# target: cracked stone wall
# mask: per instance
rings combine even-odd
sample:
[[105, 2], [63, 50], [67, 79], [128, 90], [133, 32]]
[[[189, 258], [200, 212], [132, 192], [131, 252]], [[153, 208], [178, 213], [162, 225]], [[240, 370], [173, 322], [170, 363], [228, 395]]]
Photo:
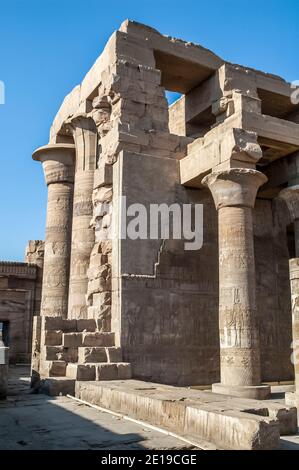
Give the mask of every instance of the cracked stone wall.
[[[94, 174], [93, 197], [93, 216], [90, 223], [95, 232], [95, 243], [90, 256], [86, 297], [88, 318], [98, 319], [101, 331], [115, 331], [117, 346], [122, 346], [123, 360], [132, 363], [133, 377], [160, 382], [181, 385], [208, 384], [219, 381], [218, 272], [218, 232], [215, 206], [208, 190], [187, 189], [180, 184], [179, 160], [186, 155], [186, 147], [193, 139], [186, 137], [185, 121], [182, 117], [182, 100], [169, 112], [159, 64], [159, 56], [154, 50], [157, 43], [168, 57], [175, 53], [180, 59], [180, 68], [188, 55], [193, 65], [201, 49], [194, 45], [166, 38], [148, 28], [146, 38], [136, 25], [126, 21], [109, 41], [104, 51], [83, 81], [65, 100], [52, 125], [50, 143], [59, 142], [64, 123], [81, 113], [93, 119], [97, 130], [97, 164]], [[260, 321], [263, 380], [289, 380], [293, 375], [289, 358], [291, 335], [290, 295], [288, 277], [288, 250], [286, 244], [286, 226], [289, 222], [283, 218], [284, 208], [271, 201], [257, 200], [255, 211], [255, 242], [257, 283], [258, 287], [257, 298]], [[140, 203], [148, 207], [152, 203], [202, 203], [204, 207], [204, 245], [199, 251], [185, 251], [182, 242], [153, 240], [108, 239], [111, 219], [118, 231], [123, 223], [121, 196], [126, 196], [127, 204]], [[221, 65], [222, 61], [207, 54], [208, 65], [215, 70]]]

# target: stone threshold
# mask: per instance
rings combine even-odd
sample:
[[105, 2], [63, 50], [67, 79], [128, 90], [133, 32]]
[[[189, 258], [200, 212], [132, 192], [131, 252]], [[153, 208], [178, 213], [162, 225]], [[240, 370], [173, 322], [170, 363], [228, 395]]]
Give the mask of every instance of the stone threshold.
[[280, 448], [280, 435], [295, 434], [297, 430], [297, 411], [295, 407], [290, 407], [274, 401], [262, 401], [221, 395], [206, 391], [201, 391], [188, 388], [170, 386], [136, 380], [115, 380], [98, 382], [76, 381], [75, 388], [75, 397], [95, 405], [176, 433], [198, 443], [199, 447], [202, 439], [222, 449], [247, 450], [271, 450]]

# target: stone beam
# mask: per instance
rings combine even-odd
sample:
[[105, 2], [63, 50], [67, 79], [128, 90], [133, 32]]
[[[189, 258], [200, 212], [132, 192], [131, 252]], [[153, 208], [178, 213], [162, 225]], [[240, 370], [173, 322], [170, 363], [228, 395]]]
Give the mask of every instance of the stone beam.
[[259, 137], [292, 145], [299, 149], [299, 124], [289, 121], [266, 115], [256, 113], [252, 113], [244, 111], [242, 116], [243, 124], [244, 128], [251, 131], [256, 132]]
[[146, 40], [147, 47], [154, 51], [155, 61], [155, 67], [162, 71], [162, 86], [169, 90], [185, 93], [199, 84], [213, 74], [224, 62], [221, 58], [209, 50], [204, 48], [200, 45], [163, 35], [156, 30], [147, 26], [130, 20], [126, 20], [121, 24], [120, 31], [127, 33], [129, 37], [136, 37], [140, 41]]
[[262, 156], [262, 152], [257, 142], [257, 134], [248, 132], [238, 128], [229, 128], [224, 131], [226, 124], [218, 126], [211, 131], [203, 138], [197, 139], [192, 143], [188, 145], [188, 151], [187, 156], [180, 161], [181, 183], [186, 186], [193, 187], [202, 187], [201, 179], [213, 169], [223, 170], [227, 170], [233, 167], [254, 168], [256, 164]]
[[277, 196], [282, 189], [292, 180], [297, 179], [299, 171], [298, 159], [299, 153], [297, 152], [285, 158], [280, 159], [273, 162], [263, 168], [263, 172], [268, 177], [268, 181], [261, 189], [259, 193], [261, 197], [265, 198], [271, 198]]

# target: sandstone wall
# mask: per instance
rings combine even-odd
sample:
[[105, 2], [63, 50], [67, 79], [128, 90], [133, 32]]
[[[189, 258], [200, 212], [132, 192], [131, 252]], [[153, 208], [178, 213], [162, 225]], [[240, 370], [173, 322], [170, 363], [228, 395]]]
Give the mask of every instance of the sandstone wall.
[[31, 351], [33, 317], [39, 315], [40, 310], [42, 275], [43, 257], [43, 242], [31, 240], [27, 246], [25, 257], [26, 263], [10, 262], [0, 262], [0, 323], [6, 323], [8, 333], [5, 346], [9, 346], [9, 359], [10, 363], [30, 363]]
[[[123, 347], [124, 360], [131, 362], [135, 377], [159, 382], [183, 385], [209, 384], [219, 381], [218, 285], [218, 235], [216, 211], [209, 191], [186, 189], [179, 184], [177, 159], [123, 152], [117, 163], [114, 171], [115, 205], [121, 195], [125, 195], [127, 206], [137, 201], [148, 207], [150, 203], [196, 202], [204, 205], [204, 243], [202, 249], [195, 251], [185, 251], [182, 241], [167, 241], [163, 244], [158, 240], [123, 240], [114, 244], [112, 272], [113, 300], [112, 320], [113, 330], [120, 333], [119, 342]], [[262, 368], [262, 378], [267, 381], [290, 380], [294, 377], [290, 356], [291, 333], [290, 292], [288, 277], [288, 254], [284, 208], [280, 204], [258, 199], [255, 210], [255, 246], [257, 289], [257, 303], [260, 321]], [[120, 212], [116, 216], [121, 221]]]

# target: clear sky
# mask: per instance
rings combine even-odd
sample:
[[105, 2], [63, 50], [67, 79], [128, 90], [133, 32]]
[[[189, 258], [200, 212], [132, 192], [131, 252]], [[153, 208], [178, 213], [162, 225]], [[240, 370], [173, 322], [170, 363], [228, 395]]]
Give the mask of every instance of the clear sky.
[[148, 24], [165, 34], [198, 43], [212, 50], [226, 60], [264, 70], [282, 76], [290, 81], [299, 80], [298, 50], [299, 44], [299, 0], [171, 0], [137, 0], [0, 0], [0, 80], [6, 84], [6, 100], [4, 105], [0, 105], [0, 260], [23, 260], [24, 247], [29, 239], [44, 239], [46, 203], [46, 190], [41, 165], [31, 160], [31, 154], [34, 149], [47, 143], [51, 123], [65, 95], [80, 82], [100, 53], [110, 35], [127, 18]]

